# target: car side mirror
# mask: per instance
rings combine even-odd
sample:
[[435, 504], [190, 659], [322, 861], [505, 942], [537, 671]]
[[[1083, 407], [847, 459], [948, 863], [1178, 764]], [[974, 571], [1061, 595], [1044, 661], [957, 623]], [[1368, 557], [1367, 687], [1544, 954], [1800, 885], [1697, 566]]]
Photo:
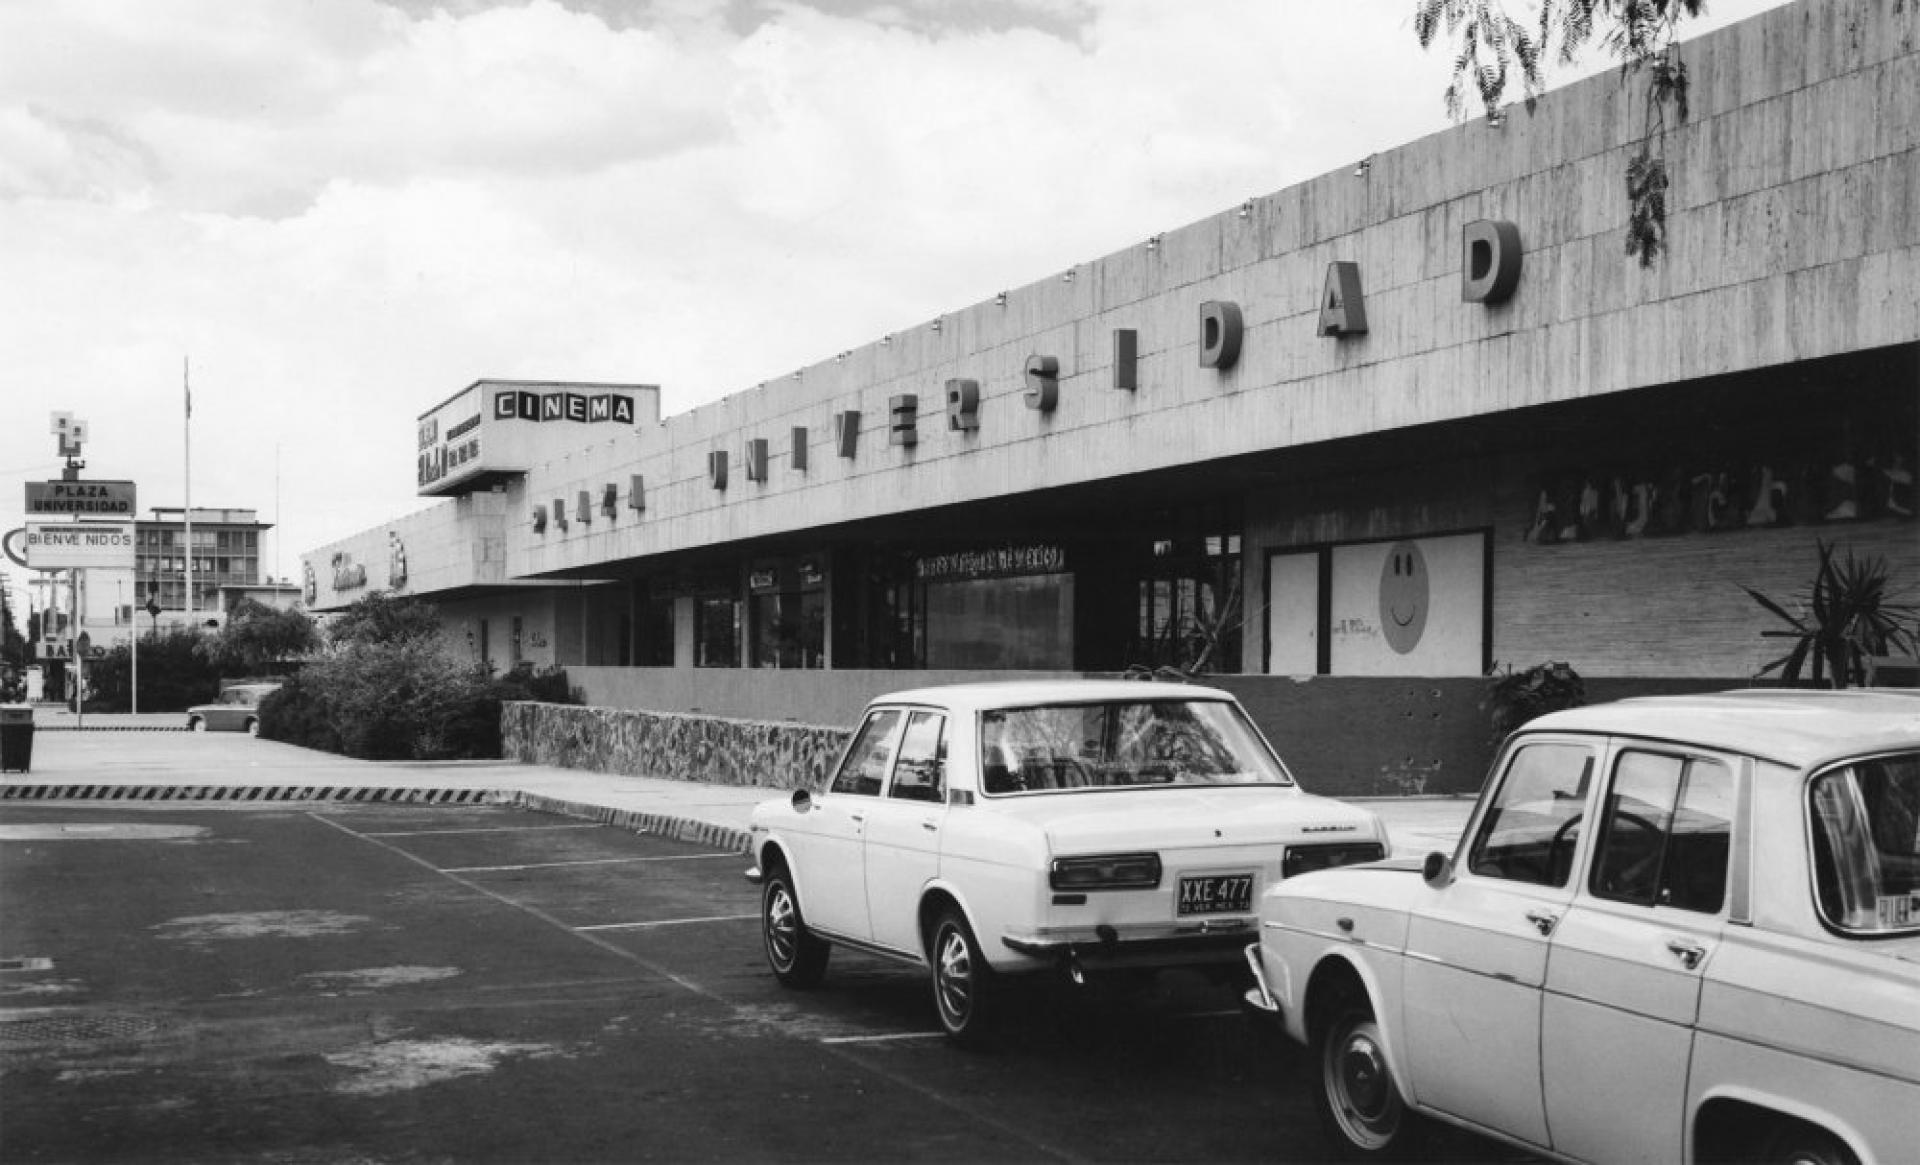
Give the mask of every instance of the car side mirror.
[[1423, 880], [1431, 887], [1437, 889], [1442, 888], [1452, 881], [1452, 861], [1446, 854], [1437, 851], [1428, 853], [1422, 866]]
[[790, 802], [795, 812], [806, 813], [812, 808], [812, 797], [809, 789], [801, 788], [793, 791]]

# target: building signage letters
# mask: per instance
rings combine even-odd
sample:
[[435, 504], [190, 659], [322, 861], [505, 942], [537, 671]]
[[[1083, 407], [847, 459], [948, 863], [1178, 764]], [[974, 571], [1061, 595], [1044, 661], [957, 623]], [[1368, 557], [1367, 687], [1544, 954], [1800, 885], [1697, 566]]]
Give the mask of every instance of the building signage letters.
[[521, 390], [502, 390], [494, 393], [492, 415], [496, 420], [565, 421], [580, 423], [612, 422], [630, 425], [634, 423], [635, 409], [632, 396], [617, 393], [591, 394], [564, 392], [539, 393]]
[[137, 512], [135, 483], [128, 481], [61, 481], [25, 482], [26, 512], [30, 515], [92, 515], [133, 517]]
[[1200, 366], [1222, 370], [1230, 369], [1238, 359], [1243, 329], [1241, 312], [1238, 304], [1230, 301], [1205, 301], [1200, 306]]
[[1511, 222], [1496, 220], [1477, 220], [1463, 227], [1462, 296], [1463, 302], [1502, 303], [1511, 296], [1521, 275], [1522, 248], [1517, 226]]
[[948, 427], [950, 431], [977, 431], [979, 427], [980, 383], [974, 379], [953, 378], [946, 380], [945, 387], [948, 415]]
[[1028, 356], [1024, 366], [1025, 390], [1023, 395], [1026, 407], [1050, 414], [1057, 406], [1059, 390], [1059, 362], [1056, 356], [1034, 354]]
[[910, 447], [917, 445], [917, 404], [918, 398], [916, 394], [901, 394], [890, 397], [890, 419], [889, 444]]
[[1037, 544], [922, 556], [915, 561], [915, 577], [921, 580], [965, 579], [1061, 573], [1066, 569], [1066, 556], [1063, 546]]
[[1368, 330], [1359, 267], [1356, 262], [1336, 261], [1328, 265], [1319, 316], [1318, 335], [1338, 337], [1365, 334]]
[[79, 522], [52, 524], [29, 523], [26, 528], [26, 555], [30, 569], [43, 570], [100, 568], [132, 570], [135, 564], [135, 532], [132, 524]]

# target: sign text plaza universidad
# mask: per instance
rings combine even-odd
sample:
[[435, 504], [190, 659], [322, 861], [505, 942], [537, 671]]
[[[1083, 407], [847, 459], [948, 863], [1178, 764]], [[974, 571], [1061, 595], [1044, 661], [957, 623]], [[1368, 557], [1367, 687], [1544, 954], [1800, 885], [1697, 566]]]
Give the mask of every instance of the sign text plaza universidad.
[[136, 486], [132, 481], [78, 480], [25, 482], [26, 507], [28, 515], [89, 515], [134, 517], [136, 511]]

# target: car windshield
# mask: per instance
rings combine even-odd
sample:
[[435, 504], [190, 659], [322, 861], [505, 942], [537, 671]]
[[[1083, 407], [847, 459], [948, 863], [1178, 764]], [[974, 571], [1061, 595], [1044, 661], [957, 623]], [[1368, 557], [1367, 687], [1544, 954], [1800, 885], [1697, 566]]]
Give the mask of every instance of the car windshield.
[[1816, 895], [1823, 918], [1833, 927], [1859, 935], [1920, 932], [1920, 753], [1906, 753], [1861, 760], [1821, 774], [1810, 785], [1810, 809]]
[[982, 789], [989, 795], [1046, 792], [1064, 790], [1191, 785], [1286, 785], [1292, 779], [1236, 705], [1218, 700], [1155, 699], [1151, 700], [1059, 704], [994, 710], [982, 714]]

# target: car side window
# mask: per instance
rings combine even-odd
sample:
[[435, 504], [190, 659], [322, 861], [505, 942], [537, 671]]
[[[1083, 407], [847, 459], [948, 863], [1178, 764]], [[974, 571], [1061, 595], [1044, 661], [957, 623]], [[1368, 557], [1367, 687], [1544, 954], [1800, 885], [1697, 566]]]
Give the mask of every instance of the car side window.
[[911, 715], [901, 741], [892, 783], [888, 790], [888, 797], [918, 801], [940, 802], [945, 800], [945, 717], [937, 712], [917, 711]]
[[1618, 901], [1717, 914], [1724, 902], [1729, 857], [1734, 796], [1732, 770], [1717, 760], [1628, 749], [1616, 761], [1589, 887], [1595, 896]]
[[880, 709], [871, 713], [859, 731], [830, 787], [832, 793], [868, 796], [879, 796], [894, 753], [899, 727], [905, 717], [901, 709]]
[[1498, 793], [1483, 818], [1468, 856], [1468, 871], [1479, 876], [1557, 887], [1567, 885], [1594, 762], [1593, 750], [1580, 744], [1558, 743], [1524, 744], [1511, 755]]

